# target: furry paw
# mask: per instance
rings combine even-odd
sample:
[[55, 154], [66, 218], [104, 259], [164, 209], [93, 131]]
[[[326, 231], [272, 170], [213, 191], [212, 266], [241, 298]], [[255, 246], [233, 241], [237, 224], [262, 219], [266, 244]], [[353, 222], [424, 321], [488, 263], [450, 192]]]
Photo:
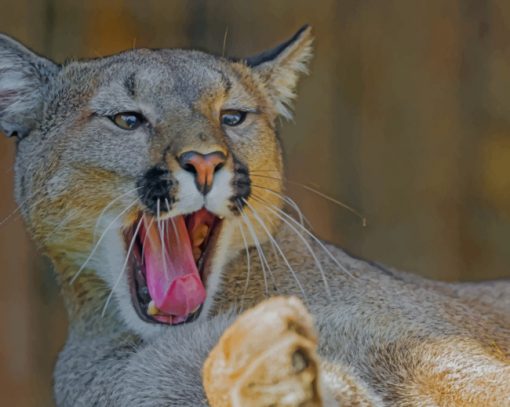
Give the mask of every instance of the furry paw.
[[281, 407], [309, 407], [322, 406], [319, 379], [319, 360], [316, 354], [316, 338], [311, 317], [301, 302], [296, 298], [277, 297], [268, 300], [242, 314], [224, 334], [205, 362], [203, 374], [204, 384], [209, 403], [213, 407], [260, 407], [264, 406]]

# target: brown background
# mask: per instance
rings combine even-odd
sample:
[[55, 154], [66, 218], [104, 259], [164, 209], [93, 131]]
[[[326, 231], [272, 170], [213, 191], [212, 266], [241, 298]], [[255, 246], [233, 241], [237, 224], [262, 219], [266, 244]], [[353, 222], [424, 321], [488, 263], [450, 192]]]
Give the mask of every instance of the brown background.
[[[221, 54], [227, 30], [226, 53], [235, 57], [257, 52], [286, 38], [306, 21], [314, 26], [317, 46], [311, 76], [302, 82], [294, 121], [283, 126], [289, 179], [313, 186], [359, 209], [369, 220], [365, 229], [355, 216], [293, 184], [289, 189], [321, 236], [341, 244], [353, 253], [424, 275], [447, 280], [487, 279], [510, 275], [508, 239], [510, 232], [510, 2], [505, 0], [371, 1], [299, 0], [215, 1], [97, 0], [79, 1], [53, 0], [0, 0], [0, 30], [17, 37], [34, 49], [61, 62], [70, 57], [95, 57], [133, 47], [196, 47]], [[0, 405], [31, 406], [51, 405], [51, 374], [54, 358], [66, 335], [65, 314], [48, 264], [36, 255], [16, 214], [0, 225], [0, 260], [2, 276], [0, 287]], [[13, 143], [5, 138], [0, 139], [0, 216], [6, 217], [16, 208], [12, 198]]]

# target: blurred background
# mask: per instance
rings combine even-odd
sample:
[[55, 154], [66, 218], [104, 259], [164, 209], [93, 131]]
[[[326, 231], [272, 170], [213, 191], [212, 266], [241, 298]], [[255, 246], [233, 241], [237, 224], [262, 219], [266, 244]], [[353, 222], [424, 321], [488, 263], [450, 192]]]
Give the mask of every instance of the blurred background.
[[[443, 280], [479, 280], [510, 276], [510, 102], [510, 2], [503, 0], [414, 0], [361, 1], [357, 0], [204, 1], [108, 0], [0, 0], [0, 30], [19, 39], [36, 51], [63, 63], [66, 59], [96, 57], [135, 47], [192, 47], [230, 56], [244, 56], [264, 50], [291, 36], [305, 22], [313, 25], [316, 37], [316, 54], [310, 76], [301, 82], [294, 121], [284, 124], [283, 132], [289, 180], [307, 185], [356, 208], [367, 218], [367, 226], [350, 213], [293, 182], [288, 192], [299, 203], [319, 236], [342, 245], [352, 253], [419, 274]], [[0, 218], [0, 258], [2, 281], [0, 288], [0, 405], [27, 406], [50, 406], [53, 362], [66, 337], [66, 315], [48, 262], [37, 255], [15, 210], [12, 192], [14, 141], [0, 138]]]

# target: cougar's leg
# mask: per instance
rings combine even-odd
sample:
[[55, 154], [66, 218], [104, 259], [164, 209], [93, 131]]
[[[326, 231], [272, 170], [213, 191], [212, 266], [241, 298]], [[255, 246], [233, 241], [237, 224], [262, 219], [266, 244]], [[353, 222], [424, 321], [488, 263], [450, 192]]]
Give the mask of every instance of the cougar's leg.
[[319, 361], [316, 351], [316, 338], [311, 317], [299, 299], [277, 297], [266, 301], [242, 314], [224, 334], [209, 356], [204, 366], [204, 386], [211, 407], [260, 407], [264, 406], [285, 407], [316, 407], [324, 405], [324, 396], [319, 378]]

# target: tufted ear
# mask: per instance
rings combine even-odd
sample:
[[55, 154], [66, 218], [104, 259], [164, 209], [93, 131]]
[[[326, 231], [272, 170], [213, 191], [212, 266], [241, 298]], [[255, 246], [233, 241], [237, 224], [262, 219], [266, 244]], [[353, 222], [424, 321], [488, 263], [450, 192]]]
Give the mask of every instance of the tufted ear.
[[27, 135], [36, 127], [39, 120], [41, 120], [45, 97], [49, 89], [50, 82], [58, 70], [58, 66], [52, 62], [37, 55], [10, 37], [0, 34], [0, 130], [8, 136], [15, 136], [21, 138]]
[[295, 90], [300, 74], [307, 73], [308, 68], [308, 64], [312, 56], [312, 46], [313, 38], [310, 26], [304, 25], [292, 38], [272, 49], [250, 58], [245, 59], [246, 64], [251, 67], [258, 73], [265, 83], [275, 103], [279, 114], [289, 119], [292, 117], [291, 108], [291, 102], [296, 97]]

